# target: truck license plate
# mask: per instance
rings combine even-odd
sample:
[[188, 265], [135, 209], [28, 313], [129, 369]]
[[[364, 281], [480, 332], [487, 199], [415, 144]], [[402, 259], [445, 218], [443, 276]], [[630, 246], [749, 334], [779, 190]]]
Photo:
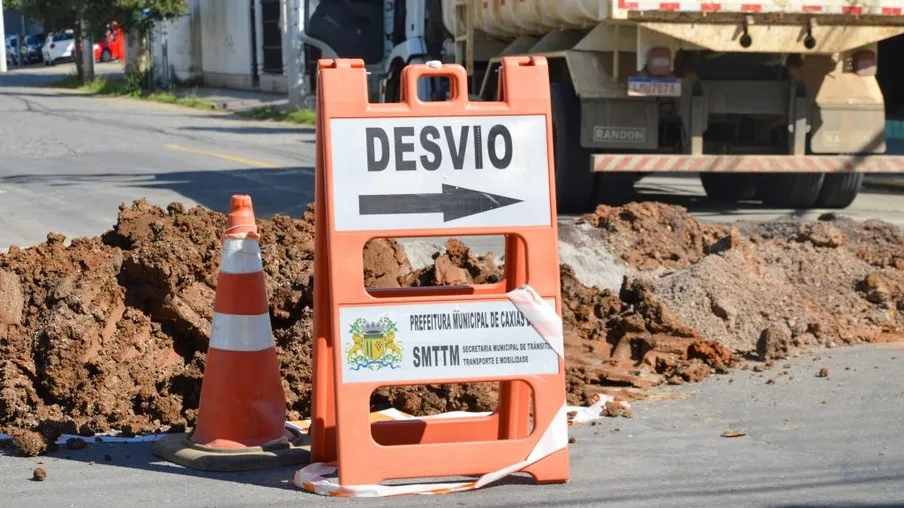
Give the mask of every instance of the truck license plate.
[[681, 97], [681, 83], [678, 79], [672, 78], [648, 78], [630, 77], [628, 80], [628, 96], [635, 96], [658, 97]]

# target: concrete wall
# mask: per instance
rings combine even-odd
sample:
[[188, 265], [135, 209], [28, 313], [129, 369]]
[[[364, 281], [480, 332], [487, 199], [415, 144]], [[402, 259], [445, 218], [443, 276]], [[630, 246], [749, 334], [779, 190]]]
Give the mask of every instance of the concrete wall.
[[[167, 56], [171, 77], [175, 80], [182, 82], [200, 82], [202, 78], [201, 9], [201, 0], [189, 0], [188, 5], [189, 11], [186, 15], [166, 23]], [[153, 31], [152, 38], [152, 48], [155, 63], [161, 67], [164, 61], [163, 41], [164, 43], [163, 23], [157, 23]]]
[[243, 89], [253, 88], [252, 67], [252, 57], [250, 5], [249, 0], [203, 0], [200, 9], [200, 30], [203, 80], [206, 85]]

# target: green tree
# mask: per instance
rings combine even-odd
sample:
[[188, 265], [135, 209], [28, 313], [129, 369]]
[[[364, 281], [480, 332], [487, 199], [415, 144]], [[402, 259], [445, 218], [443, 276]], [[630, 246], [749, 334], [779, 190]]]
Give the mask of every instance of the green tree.
[[[144, 61], [144, 52], [147, 46], [147, 33], [155, 21], [177, 17], [187, 12], [187, 0], [7, 0], [8, 6], [34, 19], [43, 20], [49, 31], [73, 29], [77, 40], [81, 40], [82, 28], [81, 19], [87, 24], [92, 40], [98, 40], [105, 36], [108, 24], [113, 21], [117, 22], [130, 37], [139, 37], [139, 44], [133, 47], [139, 47], [136, 71], [143, 71], [146, 65]], [[80, 51], [80, 44], [76, 44], [76, 61], [79, 77], [83, 75], [81, 66]]]

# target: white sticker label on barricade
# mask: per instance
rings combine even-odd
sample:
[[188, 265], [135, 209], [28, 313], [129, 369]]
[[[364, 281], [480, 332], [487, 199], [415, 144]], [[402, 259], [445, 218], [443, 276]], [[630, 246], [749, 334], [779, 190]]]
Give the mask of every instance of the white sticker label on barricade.
[[[387, 382], [426, 379], [451, 379], [524, 375], [545, 375], [558, 373], [558, 352], [538, 332], [525, 315], [511, 301], [500, 301], [353, 307], [340, 307], [341, 346], [343, 382]], [[545, 303], [555, 309], [554, 299], [546, 299]]]
[[551, 221], [546, 123], [544, 115], [516, 116], [344, 119], [330, 119], [333, 203], [336, 231], [437, 228], [549, 226]]

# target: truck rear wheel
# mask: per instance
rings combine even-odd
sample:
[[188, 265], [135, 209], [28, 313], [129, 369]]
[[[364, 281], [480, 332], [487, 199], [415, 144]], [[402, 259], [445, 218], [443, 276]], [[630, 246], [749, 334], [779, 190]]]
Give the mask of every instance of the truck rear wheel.
[[825, 176], [822, 188], [816, 203], [816, 207], [821, 208], [827, 208], [840, 209], [848, 207], [854, 200], [857, 196], [863, 183], [864, 173], [832, 173]]
[[587, 211], [590, 205], [590, 201], [595, 189], [594, 184], [595, 174], [590, 171], [590, 152], [580, 145], [580, 112], [579, 101], [573, 87], [567, 83], [552, 82], [551, 87], [551, 96], [556, 192], [557, 209], [559, 213], [582, 213]]
[[786, 174], [771, 174], [762, 176], [762, 187], [760, 191], [765, 205], [781, 208], [792, 208], [796, 209], [811, 208], [815, 205], [822, 189], [825, 175], [818, 173], [790, 173]]
[[743, 174], [719, 173], [700, 173], [700, 180], [708, 198], [718, 201], [734, 202], [753, 199], [757, 192], [756, 178], [755, 175]]

